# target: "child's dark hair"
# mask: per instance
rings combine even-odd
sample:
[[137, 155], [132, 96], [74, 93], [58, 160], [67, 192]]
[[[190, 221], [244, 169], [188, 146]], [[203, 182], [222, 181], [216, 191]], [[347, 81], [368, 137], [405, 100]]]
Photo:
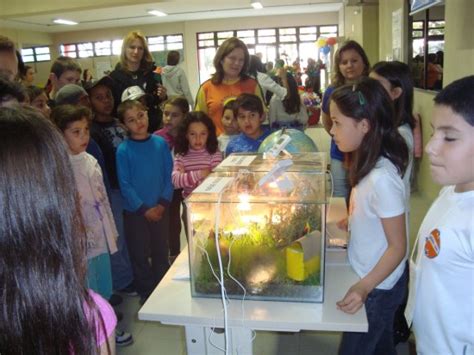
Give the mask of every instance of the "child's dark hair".
[[28, 95], [30, 102], [30, 104], [34, 100], [39, 96], [43, 94], [43, 93], [46, 94], [44, 89], [37, 86], [32, 85], [25, 88], [27, 96]]
[[22, 85], [19, 83], [11, 81], [4, 75], [0, 74], [0, 102], [9, 98], [15, 98], [19, 103], [24, 102], [26, 97], [26, 93]]
[[235, 101], [234, 106], [234, 116], [237, 117], [239, 108], [242, 108], [249, 111], [254, 112], [258, 112], [261, 117], [264, 112], [263, 104], [261, 99], [257, 96], [253, 94], [243, 93], [238, 96]]
[[167, 60], [167, 65], [174, 66], [178, 64], [180, 59], [180, 53], [177, 51], [173, 50], [169, 52], [168, 51]]
[[82, 106], [78, 106], [66, 104], [64, 105], [60, 105], [54, 108], [51, 113], [51, 119], [59, 129], [63, 132], [74, 122], [79, 121], [86, 118], [89, 123], [92, 117], [90, 109], [86, 107]]
[[226, 101], [225, 101], [222, 112], [222, 116], [223, 116], [226, 110], [231, 110], [233, 113], [234, 111], [235, 104], [236, 100], [234, 99], [230, 99]]
[[53, 63], [51, 67], [50, 72], [55, 74], [57, 78], [61, 78], [60, 77], [64, 72], [69, 71], [75, 71], [79, 73], [82, 73], [82, 69], [78, 62], [75, 60], [71, 58], [63, 56], [59, 56]]
[[189, 112], [189, 104], [185, 97], [179, 96], [177, 97], [171, 98], [166, 101], [160, 106], [163, 111], [166, 105], [171, 105], [179, 108], [183, 114], [185, 114]]
[[[282, 102], [286, 113], [291, 114], [300, 112], [301, 106], [301, 100], [300, 96], [298, 92], [298, 88], [297, 83], [294, 77], [289, 73], [287, 73], [288, 90], [288, 94]], [[279, 78], [279, 82], [281, 85], [281, 81]]]
[[397, 127], [408, 123], [411, 128], [415, 128], [415, 121], [413, 115], [413, 109], [414, 85], [410, 69], [407, 64], [397, 61], [390, 62], [382, 61], [375, 64], [371, 70], [388, 81], [392, 87], [399, 88], [403, 91], [398, 98], [394, 100], [394, 106], [396, 118], [396, 123]]
[[124, 120], [126, 111], [127, 111], [133, 108], [137, 108], [139, 110], [148, 111], [148, 108], [144, 105], [138, 100], [126, 100], [119, 105], [117, 109], [117, 114], [118, 118], [121, 123], [125, 123]]
[[186, 136], [189, 126], [193, 123], [199, 122], [203, 124], [207, 127], [208, 131], [208, 138], [206, 144], [206, 149], [210, 154], [214, 154], [218, 149], [218, 142], [216, 132], [216, 128], [214, 123], [210, 117], [204, 113], [199, 111], [194, 111], [187, 113], [185, 117], [179, 126], [174, 151], [176, 154], [180, 154], [184, 155], [188, 153], [189, 149], [189, 144], [188, 140]]
[[349, 153], [349, 160], [350, 164], [349, 175], [350, 186], [354, 187], [359, 182], [374, 168], [380, 156], [386, 157], [395, 165], [402, 177], [405, 173], [408, 163], [408, 148], [394, 123], [394, 112], [393, 105], [389, 96], [385, 89], [377, 80], [369, 78], [363, 78], [355, 84], [344, 85], [336, 89], [331, 96], [331, 100], [335, 103], [342, 114], [359, 122], [367, 118], [369, 125], [369, 131], [365, 135], [359, 147], [356, 151]]
[[440, 105], [448, 106], [457, 114], [461, 115], [467, 123], [474, 127], [474, 75], [471, 75], [452, 82], [436, 95], [434, 99], [435, 104]]

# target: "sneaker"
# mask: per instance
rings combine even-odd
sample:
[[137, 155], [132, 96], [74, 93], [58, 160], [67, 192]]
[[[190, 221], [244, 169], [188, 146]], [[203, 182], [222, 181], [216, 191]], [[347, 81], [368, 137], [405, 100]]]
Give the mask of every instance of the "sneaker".
[[133, 343], [133, 338], [131, 334], [123, 331], [123, 330], [116, 329], [115, 332], [115, 338], [116, 346], [122, 347], [130, 345]]
[[116, 306], [122, 303], [123, 300], [122, 297], [116, 294], [112, 294], [108, 301], [112, 306]]
[[139, 295], [135, 289], [134, 288], [132, 284], [131, 284], [126, 287], [118, 291], [121, 293], [127, 296], [137, 296]]

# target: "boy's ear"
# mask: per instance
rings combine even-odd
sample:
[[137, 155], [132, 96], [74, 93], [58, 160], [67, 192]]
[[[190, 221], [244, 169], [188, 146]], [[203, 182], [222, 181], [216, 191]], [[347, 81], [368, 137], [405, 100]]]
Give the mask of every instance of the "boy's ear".
[[400, 87], [394, 87], [391, 91], [390, 95], [393, 101], [397, 99], [402, 95], [403, 91], [404, 90]]
[[260, 117], [260, 123], [263, 123], [265, 121], [266, 117], [266, 112], [264, 111], [262, 115]]

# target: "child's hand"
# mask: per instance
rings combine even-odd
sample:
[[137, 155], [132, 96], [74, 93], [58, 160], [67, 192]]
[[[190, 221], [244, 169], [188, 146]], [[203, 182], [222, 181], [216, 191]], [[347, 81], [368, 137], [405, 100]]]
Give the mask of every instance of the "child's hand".
[[163, 216], [164, 210], [165, 212], [165, 207], [161, 205], [158, 205], [153, 208], [157, 211], [156, 212], [157, 216], [159, 217], [158, 220], [160, 220]]
[[208, 168], [206, 169], [204, 169], [200, 170], [200, 174], [203, 179], [205, 178], [210, 174], [212, 170]]
[[[157, 209], [158, 205], [147, 210], [144, 215], [146, 219], [150, 222], [158, 222], [162, 217], [163, 211]], [[165, 209], [162, 206], [163, 210]]]
[[367, 298], [369, 291], [365, 286], [362, 281], [359, 281], [350, 288], [346, 294], [343, 299], [337, 302], [337, 308], [341, 310], [346, 313], [353, 314], [357, 312], [362, 306]]
[[163, 85], [159, 84], [158, 83], [158, 87], [156, 91], [156, 95], [161, 99], [159, 100], [165, 100], [167, 96], [167, 91], [165, 87]]
[[345, 218], [337, 222], [337, 227], [342, 230], [347, 231], [348, 229], [348, 218]]

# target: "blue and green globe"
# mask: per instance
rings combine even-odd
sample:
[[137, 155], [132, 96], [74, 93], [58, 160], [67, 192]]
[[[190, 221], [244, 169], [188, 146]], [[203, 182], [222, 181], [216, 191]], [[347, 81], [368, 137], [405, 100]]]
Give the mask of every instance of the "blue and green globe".
[[[290, 137], [291, 139], [290, 143], [284, 148], [290, 153], [318, 152], [318, 148], [312, 139], [302, 131], [295, 129], [286, 129], [284, 133]], [[269, 135], [261, 144], [258, 149], [258, 153], [262, 153], [266, 152], [271, 149], [278, 140], [282, 134], [284, 130], [279, 130]]]

